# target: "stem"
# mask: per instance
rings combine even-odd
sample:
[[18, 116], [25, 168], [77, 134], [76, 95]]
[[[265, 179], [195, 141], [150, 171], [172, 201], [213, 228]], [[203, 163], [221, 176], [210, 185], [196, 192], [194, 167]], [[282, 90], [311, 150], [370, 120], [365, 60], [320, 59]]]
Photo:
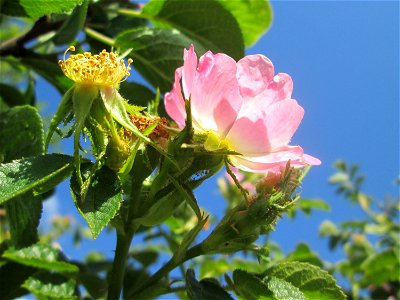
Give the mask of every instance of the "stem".
[[134, 295], [139, 293], [145, 290], [150, 287], [161, 279], [174, 269], [179, 265], [193, 258], [204, 254], [204, 251], [202, 247], [202, 244], [198, 244], [187, 251], [185, 256], [181, 259], [177, 260], [173, 257], [160, 269], [152, 276], [142, 285], [134, 292]]
[[133, 233], [124, 234], [126, 233], [121, 233], [117, 231], [117, 244], [114, 259], [110, 285], [109, 284], [107, 299], [110, 300], [119, 300], [123, 284], [123, 281], [125, 272], [125, 268], [129, 251], [130, 245], [133, 237]]
[[85, 28], [84, 30], [86, 34], [92, 38], [97, 40], [107, 45], [112, 46], [113, 46], [115, 41], [111, 38], [96, 31], [90, 28], [86, 27]]

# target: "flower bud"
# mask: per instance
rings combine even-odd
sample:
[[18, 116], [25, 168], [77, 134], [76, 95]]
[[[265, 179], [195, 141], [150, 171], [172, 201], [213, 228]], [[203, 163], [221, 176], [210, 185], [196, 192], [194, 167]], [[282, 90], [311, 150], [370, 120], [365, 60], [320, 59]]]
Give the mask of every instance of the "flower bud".
[[267, 194], [271, 193], [279, 188], [279, 184], [281, 180], [281, 173], [279, 172], [268, 172], [266, 176], [260, 179], [256, 185], [256, 189], [257, 193], [262, 193]]

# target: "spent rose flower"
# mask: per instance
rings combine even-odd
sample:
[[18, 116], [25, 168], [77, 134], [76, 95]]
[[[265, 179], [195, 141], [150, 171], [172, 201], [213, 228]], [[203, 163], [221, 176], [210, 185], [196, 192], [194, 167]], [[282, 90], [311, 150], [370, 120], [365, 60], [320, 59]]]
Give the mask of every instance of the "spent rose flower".
[[165, 95], [165, 106], [167, 112], [181, 129], [185, 126], [186, 113], [184, 104], [186, 99], [191, 99], [191, 107], [193, 127], [197, 133], [207, 134], [205, 148], [211, 151], [221, 149], [225, 149], [239, 153], [241, 155], [228, 155], [231, 164], [242, 170], [253, 172], [264, 172], [278, 169], [290, 160], [292, 166], [320, 165], [320, 161], [312, 156], [305, 154], [300, 146], [289, 146], [288, 143], [302, 120], [304, 113], [303, 108], [291, 97], [293, 86], [291, 77], [283, 72], [274, 76], [274, 68], [272, 62], [266, 57], [262, 55], [250, 55], [245, 57], [237, 62], [230, 57], [222, 53], [214, 54], [209, 51], [198, 59], [192, 44], [189, 49], [184, 49], [184, 65], [175, 71], [175, 80], [172, 90]]

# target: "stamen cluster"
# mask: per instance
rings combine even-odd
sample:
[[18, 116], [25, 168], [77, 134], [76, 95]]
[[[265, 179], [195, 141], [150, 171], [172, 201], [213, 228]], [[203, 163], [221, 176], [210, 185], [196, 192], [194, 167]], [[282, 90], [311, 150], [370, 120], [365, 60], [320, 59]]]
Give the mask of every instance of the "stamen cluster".
[[111, 52], [107, 52], [105, 49], [97, 55], [92, 55], [91, 52], [86, 52], [82, 54], [71, 55], [67, 60], [65, 56], [68, 51], [75, 51], [75, 46], [71, 46], [64, 52], [64, 59], [58, 62], [65, 75], [72, 80], [80, 84], [87, 84], [101, 86], [114, 86], [125, 80], [128, 75], [129, 77], [130, 65], [133, 59], [128, 59], [128, 65], [126, 66], [123, 59], [119, 58], [117, 53]]

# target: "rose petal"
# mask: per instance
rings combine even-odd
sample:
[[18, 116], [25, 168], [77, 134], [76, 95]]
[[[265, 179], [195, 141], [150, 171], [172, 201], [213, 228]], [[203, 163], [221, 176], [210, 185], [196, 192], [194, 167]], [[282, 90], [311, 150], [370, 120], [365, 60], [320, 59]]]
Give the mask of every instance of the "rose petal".
[[224, 54], [213, 54], [209, 51], [200, 58], [196, 75], [195, 82], [192, 87], [191, 96], [191, 105], [193, 118], [200, 127], [199, 129], [204, 131], [211, 130], [217, 132], [221, 138], [224, 138], [234, 122], [240, 109], [242, 102], [242, 98], [240, 97], [238, 84], [236, 78], [236, 62], [231, 58]]
[[237, 79], [239, 83], [241, 95], [245, 98], [248, 97], [253, 97], [259, 94], [264, 91], [272, 80], [274, 75], [274, 67], [271, 61], [266, 57], [262, 55], [250, 55], [241, 59], [237, 64]]
[[164, 102], [166, 111], [171, 118], [175, 121], [180, 128], [183, 128], [185, 125], [186, 113], [184, 100], [182, 96], [181, 88], [180, 84], [180, 80], [182, 76], [182, 68], [178, 68], [175, 72], [175, 80], [173, 85], [173, 89], [169, 92], [165, 94], [164, 98]]
[[252, 103], [245, 103], [240, 113], [240, 117], [233, 125], [226, 138], [233, 148], [238, 152], [246, 156], [251, 155], [268, 152], [287, 144], [297, 128], [303, 116], [304, 111], [295, 100], [283, 100], [273, 104], [264, 109]]
[[184, 50], [184, 63], [182, 71], [182, 86], [185, 98], [185, 99], [189, 99], [195, 79], [196, 71], [198, 62], [196, 53], [195, 53], [193, 44], [191, 44], [189, 50], [185, 49]]
[[249, 156], [231, 156], [230, 159], [232, 164], [236, 167], [242, 170], [252, 172], [260, 172], [275, 171], [279, 171], [281, 167], [285, 167], [286, 163], [290, 160], [291, 166], [296, 167], [302, 167], [304, 166], [318, 164], [319, 159], [311, 160], [309, 155], [304, 154], [303, 149], [298, 146], [284, 146], [274, 152], [269, 153], [265, 153], [264, 155], [248, 157]]

